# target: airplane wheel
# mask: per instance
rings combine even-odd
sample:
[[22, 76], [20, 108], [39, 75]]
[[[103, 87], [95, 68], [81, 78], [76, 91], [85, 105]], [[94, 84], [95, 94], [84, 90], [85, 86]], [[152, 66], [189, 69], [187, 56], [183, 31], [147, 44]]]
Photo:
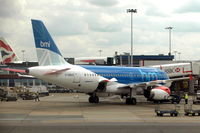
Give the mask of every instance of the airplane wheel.
[[128, 104], [136, 105], [137, 101], [136, 102], [136, 98], [126, 98], [126, 104], [127, 104], [130, 105]]
[[94, 103], [99, 103], [99, 99], [96, 95], [94, 98]]
[[127, 105], [131, 104], [131, 98], [126, 98], [126, 103]]
[[89, 102], [92, 103], [99, 103], [99, 98], [96, 96], [90, 96], [89, 98]]
[[132, 104], [131, 102], [132, 105], [136, 105], [137, 101], [136, 98], [132, 98], [131, 100]]
[[89, 98], [89, 103], [94, 103], [93, 98], [91, 95]]

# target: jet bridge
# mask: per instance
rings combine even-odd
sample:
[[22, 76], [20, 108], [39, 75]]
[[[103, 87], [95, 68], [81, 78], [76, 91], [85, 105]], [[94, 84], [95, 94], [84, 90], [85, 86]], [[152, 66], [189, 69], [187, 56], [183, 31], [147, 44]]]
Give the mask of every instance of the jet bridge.
[[[180, 63], [168, 64], [158, 65], [150, 66], [148, 67], [152, 67], [160, 69], [164, 71], [168, 74], [169, 78], [173, 79], [173, 78], [190, 77], [189, 84], [188, 86], [189, 90], [190, 93], [194, 93], [195, 89], [194, 87], [196, 83], [197, 86], [196, 87], [198, 91], [200, 88], [200, 62], [188, 62], [186, 63]], [[184, 85], [180, 86], [179, 87], [179, 88], [183, 86]], [[176, 87], [178, 86], [176, 85], [175, 85]], [[185, 84], [184, 82], [183, 84]]]

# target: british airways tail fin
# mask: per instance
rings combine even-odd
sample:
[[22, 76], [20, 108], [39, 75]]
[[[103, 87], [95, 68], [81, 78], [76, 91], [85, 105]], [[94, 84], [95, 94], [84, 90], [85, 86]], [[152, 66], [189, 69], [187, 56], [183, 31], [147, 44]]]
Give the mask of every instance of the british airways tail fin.
[[37, 54], [38, 60], [40, 66], [55, 65], [64, 65], [68, 64], [64, 59], [61, 54], [59, 50], [51, 37], [51, 36], [45, 26], [42, 21], [38, 20], [30, 20], [32, 21], [32, 25], [34, 37]]
[[14, 53], [12, 49], [9, 45], [2, 36], [1, 38], [0, 36], [0, 50], [2, 59], [1, 64], [14, 63], [19, 61], [19, 59], [15, 53]]

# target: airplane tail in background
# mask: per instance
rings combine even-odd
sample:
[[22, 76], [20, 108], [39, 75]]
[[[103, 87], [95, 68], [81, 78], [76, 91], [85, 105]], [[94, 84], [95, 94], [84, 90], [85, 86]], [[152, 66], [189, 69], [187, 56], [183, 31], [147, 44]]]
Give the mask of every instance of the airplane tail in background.
[[68, 64], [64, 59], [61, 54], [59, 50], [51, 37], [51, 36], [45, 26], [42, 21], [38, 20], [30, 20], [32, 21], [32, 25], [34, 37], [37, 54], [38, 60], [40, 66], [55, 65], [64, 65]]
[[13, 63], [19, 61], [19, 59], [16, 54], [15, 54], [11, 48], [7, 43], [4, 38], [0, 37], [0, 50], [2, 58], [2, 63], [1, 61], [2, 64]]

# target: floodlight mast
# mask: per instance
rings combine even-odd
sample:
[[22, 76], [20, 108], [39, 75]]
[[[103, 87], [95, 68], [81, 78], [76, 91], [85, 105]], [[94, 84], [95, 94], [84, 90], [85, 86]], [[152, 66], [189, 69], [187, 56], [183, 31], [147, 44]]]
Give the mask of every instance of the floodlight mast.
[[164, 29], [168, 29], [169, 31], [169, 56], [171, 56], [171, 31], [173, 27], [167, 27]]
[[131, 13], [131, 58], [130, 65], [132, 68], [133, 64], [133, 13], [137, 13], [137, 9], [127, 9], [127, 13]]

